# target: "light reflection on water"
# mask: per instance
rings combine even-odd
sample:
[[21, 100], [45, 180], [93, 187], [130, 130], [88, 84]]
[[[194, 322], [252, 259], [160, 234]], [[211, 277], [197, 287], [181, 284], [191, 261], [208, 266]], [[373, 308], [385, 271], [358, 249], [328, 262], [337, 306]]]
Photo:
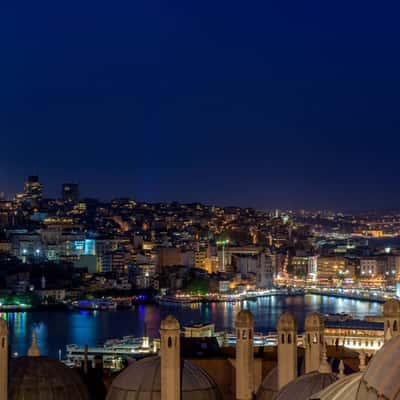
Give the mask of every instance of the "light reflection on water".
[[285, 311], [291, 311], [297, 318], [300, 331], [302, 330], [305, 316], [308, 312], [317, 311], [324, 313], [338, 313], [343, 312], [351, 314], [356, 318], [362, 318], [366, 315], [379, 315], [382, 311], [382, 304], [314, 295], [307, 296], [279, 297], [271, 297], [261, 298], [256, 301], [246, 301], [241, 304], [237, 303], [223, 303], [201, 304], [182, 306], [173, 306], [139, 305], [130, 310], [91, 312], [72, 312], [66, 311], [9, 313], [1, 315], [9, 322], [11, 351], [20, 355], [26, 354], [30, 344], [32, 329], [37, 330], [38, 344], [42, 354], [48, 354], [53, 357], [58, 357], [59, 348], [65, 355], [65, 345], [73, 343], [80, 345], [88, 344], [92, 346], [101, 343], [110, 338], [117, 338], [128, 335], [142, 336], [146, 320], [149, 336], [157, 336], [161, 319], [169, 314], [173, 314], [183, 323], [211, 321], [215, 323], [218, 330], [232, 330], [236, 314], [241, 307], [250, 309], [255, 317], [256, 331], [265, 333], [274, 331], [279, 315]]

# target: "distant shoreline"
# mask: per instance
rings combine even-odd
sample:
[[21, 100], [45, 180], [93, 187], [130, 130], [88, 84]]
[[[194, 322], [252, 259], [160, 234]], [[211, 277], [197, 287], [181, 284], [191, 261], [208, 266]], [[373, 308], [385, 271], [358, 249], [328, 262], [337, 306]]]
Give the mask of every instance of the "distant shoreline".
[[[45, 311], [50, 312], [58, 312], [62, 311], [70, 313], [84, 311], [90, 312], [97, 311], [95, 312], [114, 311], [122, 311], [132, 309], [130, 308], [119, 308], [115, 310], [83, 310], [78, 309], [72, 310], [65, 304], [54, 304], [50, 305], [39, 305], [24, 309], [18, 307], [5, 309], [0, 309], [0, 314], [34, 312], [41, 312]], [[299, 296], [303, 297], [310, 295], [325, 297], [339, 298], [359, 301], [382, 304], [387, 300], [379, 298], [375, 299], [342, 294], [328, 293], [322, 293], [310, 290], [308, 292], [289, 295], [285, 295], [281, 294], [271, 295], [271, 297], [290, 297]], [[156, 305], [161, 308], [176, 307], [183, 307], [198, 304], [203, 304], [224, 303], [223, 301], [216, 301], [212, 300], [206, 301], [193, 300], [195, 301], [175, 302], [164, 302], [160, 303], [147, 301], [134, 304], [132, 308], [136, 305], [151, 304]], [[235, 303], [249, 302], [256, 302], [258, 299], [244, 299], [233, 302]], [[231, 302], [226, 300], [226, 303], [233, 303]]]

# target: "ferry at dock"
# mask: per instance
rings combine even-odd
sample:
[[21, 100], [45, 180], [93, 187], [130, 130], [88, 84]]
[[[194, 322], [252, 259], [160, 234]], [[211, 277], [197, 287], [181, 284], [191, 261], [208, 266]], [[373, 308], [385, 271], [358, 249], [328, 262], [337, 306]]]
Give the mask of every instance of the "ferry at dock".
[[111, 339], [107, 341], [102, 345], [94, 346], [79, 346], [75, 344], [70, 344], [66, 346], [66, 358], [63, 363], [71, 367], [80, 365], [84, 361], [86, 356], [89, 362], [94, 362], [95, 357], [101, 356], [103, 361], [103, 367], [112, 371], [117, 371], [122, 369], [126, 364], [130, 360], [138, 359], [143, 357], [157, 354], [160, 347], [160, 343], [159, 339], [151, 339], [148, 337], [140, 337], [126, 336], [121, 339]]
[[[107, 341], [102, 345], [89, 347], [72, 344], [66, 346], [67, 357], [64, 362], [69, 366], [75, 366], [80, 365], [86, 359], [92, 363], [98, 355], [102, 358], [104, 368], [114, 371], [124, 368], [129, 361], [157, 354], [160, 347], [160, 342], [158, 338], [150, 339], [147, 335], [147, 328], [145, 327], [144, 337], [125, 336], [121, 339], [112, 339]], [[325, 315], [325, 322], [324, 339], [327, 345], [347, 348], [357, 351], [363, 350], [369, 354], [373, 354], [383, 346], [384, 340], [384, 323], [375, 317], [372, 321], [368, 318], [364, 320], [352, 319], [350, 315], [343, 313]], [[237, 338], [234, 332], [222, 331], [216, 331], [214, 323], [210, 322], [206, 323], [193, 322], [184, 326], [181, 333], [184, 338], [194, 338], [215, 337], [220, 347], [235, 347]], [[267, 333], [254, 333], [254, 347], [277, 347], [278, 341], [277, 331]], [[304, 336], [300, 331], [297, 336], [297, 346], [304, 347]]]

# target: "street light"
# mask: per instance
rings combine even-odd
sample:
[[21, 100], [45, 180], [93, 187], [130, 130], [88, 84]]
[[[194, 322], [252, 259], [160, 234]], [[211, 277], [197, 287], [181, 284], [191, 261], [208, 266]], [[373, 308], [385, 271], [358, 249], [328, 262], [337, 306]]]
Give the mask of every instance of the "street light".
[[228, 239], [226, 240], [222, 240], [216, 241], [217, 247], [218, 245], [222, 246], [222, 268], [225, 273], [225, 246], [230, 243]]

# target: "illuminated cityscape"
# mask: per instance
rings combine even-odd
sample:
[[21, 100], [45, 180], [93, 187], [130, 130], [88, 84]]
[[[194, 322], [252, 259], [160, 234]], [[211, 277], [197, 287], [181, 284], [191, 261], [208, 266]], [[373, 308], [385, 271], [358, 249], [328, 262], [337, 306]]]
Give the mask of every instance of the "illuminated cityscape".
[[[0, 240], [1, 294], [0, 308], [10, 331], [12, 355], [16, 360], [29, 349], [28, 355], [33, 357], [43, 349], [72, 369], [78, 368], [90, 390], [100, 390], [102, 399], [108, 391], [99, 382], [111, 371], [124, 371], [108, 390], [109, 399], [114, 399], [118, 390], [132, 390], [125, 386], [123, 376], [138, 373], [125, 368], [125, 363], [132, 358], [152, 359], [163, 350], [163, 338], [159, 336], [159, 327], [164, 314], [171, 311], [182, 318], [182, 350], [186, 360], [198, 359], [195, 348], [201, 346], [204, 361], [196, 364], [213, 376], [219, 362], [206, 361], [211, 357], [224, 360], [236, 346], [236, 357], [252, 357], [235, 332], [240, 321], [235, 316], [243, 307], [253, 311], [243, 316], [246, 329], [251, 328], [254, 349], [269, 349], [261, 358], [251, 361], [266, 369], [271, 357], [279, 365], [263, 378], [263, 374], [252, 377], [254, 393], [261, 399], [276, 398], [280, 389], [296, 382], [298, 358], [305, 348], [305, 376], [312, 375], [321, 391], [328, 383], [333, 385], [341, 374], [362, 371], [368, 361], [397, 331], [400, 320], [400, 303], [397, 299], [400, 268], [400, 214], [395, 212], [377, 213], [336, 213], [327, 211], [283, 210], [264, 211], [248, 208], [215, 206], [198, 203], [149, 203], [127, 198], [104, 201], [79, 197], [81, 189], [77, 184], [63, 184], [60, 198], [47, 198], [44, 194], [47, 185], [36, 177], [29, 176], [22, 193], [0, 201], [1, 236]], [[220, 381], [210, 381], [210, 392], [227, 399], [235, 398], [231, 384], [219, 377]], [[113, 315], [135, 320], [130, 328], [121, 329], [120, 323], [113, 321]], [[100, 326], [115, 326], [115, 334], [95, 333], [99, 328], [90, 315], [99, 320]], [[323, 345], [314, 351], [309, 337], [324, 336]], [[48, 341], [56, 326], [64, 326], [62, 336]], [[280, 359], [294, 363], [292, 373], [286, 366], [280, 371]], [[68, 328], [76, 325], [84, 327], [85, 336]], [[243, 387], [236, 383], [236, 393], [249, 390], [245, 380]], [[150, 377], [158, 364], [145, 364]], [[387, 324], [381, 312], [388, 318], [395, 318], [394, 327]], [[180, 331], [180, 324], [171, 320], [172, 329]], [[262, 309], [273, 313], [265, 322]], [[302, 314], [297, 323], [291, 311]], [[87, 381], [92, 373], [96, 375], [94, 384]], [[316, 323], [308, 323], [308, 318], [318, 318]]]
[[[62, 185], [61, 198], [55, 199], [42, 198], [44, 185], [37, 177], [28, 177], [23, 193], [16, 194], [14, 198], [0, 201], [0, 219], [2, 231], [0, 249], [4, 288], [12, 294], [3, 296], [2, 307], [13, 306], [12, 302], [21, 303], [14, 296], [31, 297], [32, 308], [37, 304], [42, 306], [63, 301], [70, 302], [88, 297], [105, 297], [128, 298], [134, 295], [142, 295], [162, 302], [213, 301], [263, 296], [275, 290], [307, 291], [359, 298], [367, 297], [380, 301], [396, 296], [400, 270], [400, 214], [394, 212], [349, 214], [318, 211], [273, 210], [269, 212], [249, 208], [212, 206], [199, 203], [145, 203], [126, 198], [112, 200], [108, 202], [76, 197], [80, 190], [76, 184]], [[65, 196], [65, 187], [73, 188], [74, 196]]]
[[399, 127], [400, 3], [264, 1], [71, 1], [67, 2], [22, 0], [0, 4], [0, 83], [0, 400], [400, 400], [400, 248]]

